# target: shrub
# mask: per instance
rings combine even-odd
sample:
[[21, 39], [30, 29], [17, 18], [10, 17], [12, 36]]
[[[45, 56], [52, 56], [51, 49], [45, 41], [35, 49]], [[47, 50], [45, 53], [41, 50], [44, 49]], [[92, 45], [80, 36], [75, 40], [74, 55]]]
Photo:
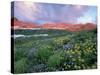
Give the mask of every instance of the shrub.
[[62, 62], [62, 56], [61, 58], [60, 54], [56, 53], [58, 54], [55, 54], [49, 57], [47, 64], [50, 70], [54, 70], [55, 69], [59, 66], [60, 66], [61, 60]]
[[38, 48], [37, 55], [38, 60], [40, 60], [40, 62], [46, 62], [46, 61], [49, 57], [49, 56], [53, 54], [52, 48], [48, 45], [46, 46], [42, 46], [39, 50]]
[[27, 68], [27, 59], [26, 58], [22, 58], [22, 59], [16, 62], [15, 63], [14, 68], [14, 72], [17, 73], [25, 73]]

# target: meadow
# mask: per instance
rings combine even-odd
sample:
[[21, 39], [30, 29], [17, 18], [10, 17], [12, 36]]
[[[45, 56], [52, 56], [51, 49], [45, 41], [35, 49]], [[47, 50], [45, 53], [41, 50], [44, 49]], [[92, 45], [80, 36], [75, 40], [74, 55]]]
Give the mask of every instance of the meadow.
[[14, 73], [23, 73], [44, 72], [58, 71], [75, 70], [92, 69], [96, 69], [97, 67], [97, 29], [92, 30], [88, 31], [72, 32], [67, 31], [63, 30], [53, 30], [49, 29], [33, 30], [25, 30], [17, 29], [19, 30], [15, 30], [15, 34], [21, 34], [29, 36], [27, 35], [42, 34], [48, 34], [48, 36], [37, 36], [22, 38], [24, 37], [19, 37], [15, 39], [14, 40]]

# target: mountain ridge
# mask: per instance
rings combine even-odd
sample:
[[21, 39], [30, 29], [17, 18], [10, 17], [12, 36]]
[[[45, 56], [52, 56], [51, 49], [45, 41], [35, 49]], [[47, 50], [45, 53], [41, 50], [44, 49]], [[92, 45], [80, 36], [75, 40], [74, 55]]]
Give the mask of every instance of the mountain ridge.
[[80, 24], [76, 24], [62, 23], [47, 23], [40, 25], [32, 23], [28, 23], [26, 22], [20, 21], [17, 19], [11, 19], [11, 28], [14, 29], [19, 29], [23, 28], [28, 29], [33, 28], [37, 28], [50, 29], [57, 29], [62, 30], [75, 31], [87, 30], [91, 30], [96, 28], [96, 25], [92, 23]]

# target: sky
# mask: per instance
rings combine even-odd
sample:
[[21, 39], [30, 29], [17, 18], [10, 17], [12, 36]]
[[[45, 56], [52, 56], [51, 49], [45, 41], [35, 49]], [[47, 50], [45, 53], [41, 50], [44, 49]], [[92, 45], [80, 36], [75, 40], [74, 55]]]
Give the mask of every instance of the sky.
[[13, 13], [14, 11], [14, 16], [11, 17], [16, 17], [17, 19], [25, 22], [29, 22], [39, 24], [50, 23], [48, 22], [52, 23], [50, 22], [55, 23], [68, 23], [75, 24], [84, 23], [82, 24], [87, 23], [93, 23], [97, 24], [97, 7], [95, 6], [79, 5], [63, 4], [59, 4], [43, 3], [37, 3], [25, 1], [15, 1], [13, 6], [12, 4], [12, 8], [13, 8], [11, 12]]

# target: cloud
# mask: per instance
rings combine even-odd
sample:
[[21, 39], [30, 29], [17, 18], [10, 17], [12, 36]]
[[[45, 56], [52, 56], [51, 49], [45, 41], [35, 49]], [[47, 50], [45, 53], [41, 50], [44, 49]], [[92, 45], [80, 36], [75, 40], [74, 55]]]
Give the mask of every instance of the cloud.
[[20, 20], [27, 22], [39, 23], [42, 24], [40, 23], [51, 22], [61, 22], [72, 23], [76, 23], [78, 18], [84, 16], [84, 14], [88, 11], [90, 7], [89, 6], [77, 5], [70, 5], [58, 4], [38, 3], [34, 3], [30, 2], [32, 3], [28, 2], [30, 3], [26, 2], [15, 2], [14, 9], [15, 17], [16, 17]]
[[25, 21], [23, 20], [28, 21], [32, 21], [36, 19], [32, 16], [36, 11], [36, 8], [34, 4], [32, 2], [32, 4], [25, 2], [15, 2], [14, 5], [14, 15], [20, 20], [21, 20]]

